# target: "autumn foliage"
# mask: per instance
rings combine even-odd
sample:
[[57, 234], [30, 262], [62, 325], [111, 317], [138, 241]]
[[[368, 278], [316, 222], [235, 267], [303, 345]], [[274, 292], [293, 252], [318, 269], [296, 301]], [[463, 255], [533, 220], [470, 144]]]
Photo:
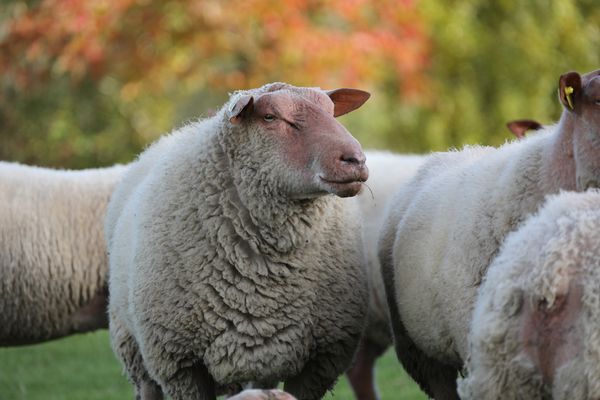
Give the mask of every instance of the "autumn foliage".
[[503, 127], [506, 120], [532, 118], [548, 124], [561, 112], [554, 92], [558, 75], [569, 70], [589, 71], [600, 67], [600, 11], [595, 0], [551, 0], [540, 2], [470, 0], [448, 2], [444, 0], [296, 0], [276, 1], [187, 0], [175, 1], [139, 0], [8, 0], [0, 10], [0, 159], [69, 167], [96, 166], [131, 160], [146, 143], [190, 118], [205, 115], [224, 101], [228, 92], [275, 81], [328, 88], [350, 85], [373, 92], [372, 99], [360, 111], [343, 118], [344, 122], [366, 147], [381, 147], [401, 151], [442, 150], [465, 143], [499, 144], [510, 137]]
[[223, 90], [255, 86], [274, 79], [283, 79], [301, 84], [342, 85], [356, 85], [389, 73], [404, 77], [397, 90], [409, 95], [423, 87], [423, 70], [427, 62], [427, 41], [412, 0], [370, 2], [365, 0], [325, 1], [296, 0], [275, 2], [262, 0], [237, 1], [195, 0], [162, 2], [123, 0], [43, 0], [37, 7], [15, 6], [5, 28], [7, 32], [0, 44], [3, 55], [0, 70], [4, 81], [19, 90], [26, 90], [58, 75], [65, 75], [75, 82], [88, 78], [98, 80], [107, 75], [117, 78], [122, 85], [122, 94], [126, 99], [148, 90], [163, 90], [170, 84], [184, 84], [199, 87], [210, 86]]

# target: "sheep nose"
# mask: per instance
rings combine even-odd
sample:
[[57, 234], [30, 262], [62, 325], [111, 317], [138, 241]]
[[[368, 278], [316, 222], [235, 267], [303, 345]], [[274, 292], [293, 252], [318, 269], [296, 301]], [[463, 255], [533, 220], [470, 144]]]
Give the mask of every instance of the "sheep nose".
[[353, 166], [360, 167], [364, 166], [364, 165], [366, 161], [366, 157], [362, 151], [351, 151], [353, 152], [344, 153], [341, 155], [340, 160], [342, 163]]

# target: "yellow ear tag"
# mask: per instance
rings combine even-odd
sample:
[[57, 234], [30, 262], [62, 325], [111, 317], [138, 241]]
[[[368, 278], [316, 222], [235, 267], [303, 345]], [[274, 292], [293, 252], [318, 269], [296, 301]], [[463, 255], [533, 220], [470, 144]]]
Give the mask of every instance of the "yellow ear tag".
[[573, 87], [569, 86], [568, 86], [564, 88], [564, 90], [568, 104], [571, 109], [574, 109], [573, 104], [571, 99], [571, 95], [574, 91]]

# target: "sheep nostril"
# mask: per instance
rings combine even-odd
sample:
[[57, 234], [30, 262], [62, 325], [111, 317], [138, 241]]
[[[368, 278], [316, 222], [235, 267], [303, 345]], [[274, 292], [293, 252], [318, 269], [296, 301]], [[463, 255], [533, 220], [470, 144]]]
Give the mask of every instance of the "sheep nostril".
[[340, 160], [344, 163], [352, 165], [359, 166], [363, 165], [365, 162], [365, 157], [360, 155], [350, 154], [343, 154], [340, 158]]
[[352, 164], [357, 164], [360, 162], [355, 157], [349, 156], [351, 157], [346, 157], [342, 156], [341, 160], [344, 162]]

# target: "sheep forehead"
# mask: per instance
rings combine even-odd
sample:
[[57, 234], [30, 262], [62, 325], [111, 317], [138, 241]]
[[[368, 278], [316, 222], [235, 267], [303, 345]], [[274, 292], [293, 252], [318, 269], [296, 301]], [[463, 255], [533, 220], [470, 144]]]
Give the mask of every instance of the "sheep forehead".
[[595, 76], [589, 80], [584, 84], [584, 92], [593, 102], [597, 101], [599, 96], [600, 96], [600, 75], [596, 75], [598, 76]]
[[316, 110], [321, 110], [328, 114], [333, 114], [333, 102], [324, 94], [311, 92], [299, 93], [287, 90], [284, 90], [273, 93], [262, 94], [258, 99], [261, 103], [274, 105], [278, 109], [286, 114], [286, 111], [304, 111], [313, 112]]
[[592, 80], [596, 80], [599, 76], [600, 78], [600, 69], [593, 71], [582, 76], [582, 86], [587, 86]]
[[275, 82], [263, 86], [257, 89], [250, 90], [245, 93], [259, 97], [267, 95], [280, 103], [292, 105], [296, 108], [300, 108], [301, 105], [309, 106], [309, 108], [315, 107], [323, 110], [332, 115], [334, 107], [333, 103], [325, 91], [317, 87], [298, 87], [288, 84], [279, 82]]

